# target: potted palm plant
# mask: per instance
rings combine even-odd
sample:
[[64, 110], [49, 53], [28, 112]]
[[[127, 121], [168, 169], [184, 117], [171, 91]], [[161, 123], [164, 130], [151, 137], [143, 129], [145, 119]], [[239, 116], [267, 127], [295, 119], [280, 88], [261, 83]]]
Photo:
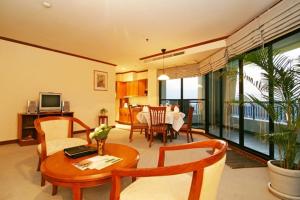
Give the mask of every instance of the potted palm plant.
[[[278, 150], [279, 160], [272, 160], [268, 161], [268, 165], [270, 176], [270, 182], [268, 183], [269, 191], [283, 199], [300, 199], [300, 167], [299, 152], [300, 148], [299, 143], [300, 113], [300, 68], [299, 63], [293, 64], [293, 62], [285, 56], [274, 50], [272, 56], [271, 56], [268, 48], [263, 48], [245, 55], [244, 60], [255, 64], [261, 67], [264, 70], [262, 74], [263, 78], [259, 84], [256, 82], [252, 82], [259, 90], [265, 101], [275, 103], [266, 103], [262, 101], [255, 96], [248, 95], [252, 102], [264, 108], [275, 123], [274, 124], [276, 127], [274, 133], [260, 133], [259, 136], [263, 141], [272, 142]], [[269, 88], [274, 91], [274, 97], [268, 95]], [[278, 119], [284, 115], [285, 117], [284, 123], [280, 123]], [[251, 78], [247, 78], [251, 83]]]

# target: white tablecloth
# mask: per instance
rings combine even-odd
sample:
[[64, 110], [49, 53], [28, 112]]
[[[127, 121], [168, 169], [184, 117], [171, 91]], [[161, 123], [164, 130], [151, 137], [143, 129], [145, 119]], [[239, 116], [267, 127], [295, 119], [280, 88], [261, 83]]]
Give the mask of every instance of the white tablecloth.
[[[179, 130], [182, 126], [184, 124], [184, 120], [183, 119], [185, 116], [185, 114], [181, 112], [177, 112], [171, 111], [170, 112], [166, 112], [166, 116], [165, 123], [167, 124], [171, 124], [173, 129], [176, 131], [180, 131]], [[148, 123], [149, 127], [150, 125], [150, 113], [148, 112], [139, 112], [137, 115], [137, 120], [142, 123]]]

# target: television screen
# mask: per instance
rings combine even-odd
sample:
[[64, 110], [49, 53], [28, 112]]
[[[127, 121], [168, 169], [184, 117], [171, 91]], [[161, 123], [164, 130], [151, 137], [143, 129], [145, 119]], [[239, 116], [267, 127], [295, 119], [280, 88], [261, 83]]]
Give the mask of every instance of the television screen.
[[42, 107], [59, 107], [60, 105], [60, 95], [43, 95], [42, 98], [42, 103], [41, 101]]
[[60, 111], [61, 109], [61, 94], [59, 93], [42, 93], [44, 92], [40, 93], [40, 97], [39, 108], [40, 111]]

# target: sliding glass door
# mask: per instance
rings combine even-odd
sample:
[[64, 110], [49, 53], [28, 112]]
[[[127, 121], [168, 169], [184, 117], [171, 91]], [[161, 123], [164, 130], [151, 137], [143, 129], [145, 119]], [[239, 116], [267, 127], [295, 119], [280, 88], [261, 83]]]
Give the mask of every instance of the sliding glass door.
[[222, 78], [223, 76], [223, 111], [224, 109], [223, 116], [223, 138], [224, 138], [233, 142], [238, 143], [239, 143], [239, 88], [239, 75], [238, 77], [239, 69], [239, 63], [238, 59], [233, 61], [229, 62], [225, 69]]
[[[255, 96], [262, 102], [268, 104], [274, 102], [274, 108], [280, 112], [281, 109], [278, 104], [279, 100], [274, 97], [272, 89], [272, 82], [267, 82], [262, 75], [263, 70], [258, 66], [252, 63], [246, 63], [240, 55], [237, 59], [231, 60], [223, 69], [209, 73], [204, 76], [191, 78], [175, 79], [173, 82], [161, 83], [161, 103], [180, 104], [183, 111], [187, 112], [188, 106], [193, 106], [195, 110], [193, 117], [193, 128], [199, 128], [203, 129], [209, 134], [218, 138], [222, 138], [232, 143], [266, 158], [278, 158], [277, 149], [276, 145], [264, 143], [259, 139], [258, 134], [263, 133], [269, 134], [277, 131], [279, 125], [285, 125], [286, 121], [284, 113], [280, 114], [279, 119], [273, 121], [262, 107], [252, 102], [250, 96]], [[278, 50], [287, 57], [292, 60], [291, 65], [300, 65], [300, 31], [283, 39], [265, 45], [269, 50], [269, 58], [273, 57], [272, 49], [276, 51]], [[256, 88], [261, 83], [268, 83], [265, 91], [262, 92]], [[293, 109], [295, 116], [299, 113], [300, 104]], [[179, 88], [175, 92], [172, 87]], [[264, 99], [263, 95], [270, 98]]]

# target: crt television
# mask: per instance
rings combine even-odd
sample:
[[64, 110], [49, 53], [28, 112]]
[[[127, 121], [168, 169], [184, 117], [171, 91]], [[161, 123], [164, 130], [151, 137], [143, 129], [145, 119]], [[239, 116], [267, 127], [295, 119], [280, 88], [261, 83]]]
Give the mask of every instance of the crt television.
[[44, 92], [40, 92], [39, 99], [39, 112], [54, 112], [61, 111], [61, 105], [62, 107], [61, 98], [62, 94], [60, 93]]

